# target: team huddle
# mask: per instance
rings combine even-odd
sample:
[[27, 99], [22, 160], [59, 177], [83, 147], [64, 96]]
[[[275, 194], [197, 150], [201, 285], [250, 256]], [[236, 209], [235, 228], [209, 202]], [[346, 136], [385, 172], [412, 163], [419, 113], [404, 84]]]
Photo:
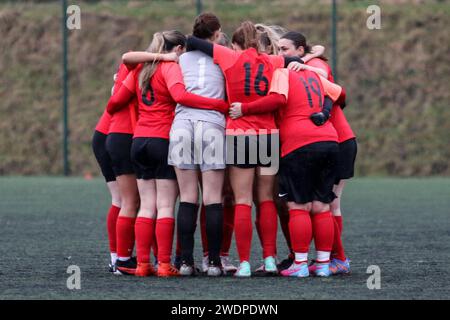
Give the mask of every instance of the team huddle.
[[[195, 19], [192, 35], [186, 36], [178, 31], [156, 32], [147, 51], [125, 53], [114, 79], [114, 85], [107, 106], [96, 127], [93, 139], [93, 149], [113, 200], [107, 216], [107, 227], [111, 258], [110, 271], [116, 274], [169, 277], [198, 275], [219, 276], [231, 273], [238, 277], [251, 277], [250, 256], [253, 236], [252, 205], [256, 208], [256, 228], [262, 249], [262, 266], [252, 272], [259, 274], [295, 277], [324, 276], [350, 273], [350, 265], [342, 243], [342, 218], [340, 202], [346, 179], [352, 178], [357, 150], [355, 136], [343, 113], [346, 98], [345, 90], [335, 83], [322, 46], [310, 47], [301, 33], [274, 26], [244, 22], [234, 32], [230, 41], [222, 31], [220, 21], [213, 13], [203, 13]], [[203, 256], [200, 268], [194, 264], [194, 236], [200, 220]], [[290, 252], [287, 258], [278, 263], [277, 252], [278, 221]], [[235, 267], [229, 257], [233, 232], [240, 263]], [[312, 240], [316, 251], [315, 259], [307, 259]], [[176, 248], [174, 256], [172, 252], [174, 241]]]

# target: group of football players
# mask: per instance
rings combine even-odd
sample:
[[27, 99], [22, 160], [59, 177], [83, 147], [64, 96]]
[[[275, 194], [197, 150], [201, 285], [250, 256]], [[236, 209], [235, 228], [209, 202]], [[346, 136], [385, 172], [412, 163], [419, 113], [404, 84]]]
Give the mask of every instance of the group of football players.
[[[252, 273], [293, 277], [322, 276], [350, 273], [350, 265], [342, 243], [342, 226], [341, 199], [346, 180], [353, 176], [357, 148], [355, 136], [344, 114], [345, 90], [335, 83], [322, 46], [310, 47], [304, 35], [278, 27], [244, 21], [234, 32], [230, 40], [222, 31], [218, 17], [211, 13], [204, 13], [195, 18], [191, 36], [175, 30], [156, 32], [147, 51], [133, 51], [125, 53], [114, 79], [114, 86], [105, 110], [96, 127], [93, 139], [93, 150], [111, 194], [112, 202], [107, 217], [107, 226], [111, 257], [110, 272], [138, 276], [191, 276], [202, 273], [212, 277], [231, 273], [238, 277], [251, 277], [250, 254], [252, 250], [253, 217], [252, 210], [256, 212], [255, 224], [262, 250], [263, 265]], [[194, 239], [198, 220], [200, 221], [203, 255], [201, 267], [195, 266]], [[277, 258], [277, 242], [278, 222], [290, 252], [287, 258], [280, 262]], [[236, 268], [228, 256], [234, 232], [239, 264]], [[316, 252], [314, 260], [307, 257], [313, 240]], [[176, 250], [172, 252], [175, 238]]]

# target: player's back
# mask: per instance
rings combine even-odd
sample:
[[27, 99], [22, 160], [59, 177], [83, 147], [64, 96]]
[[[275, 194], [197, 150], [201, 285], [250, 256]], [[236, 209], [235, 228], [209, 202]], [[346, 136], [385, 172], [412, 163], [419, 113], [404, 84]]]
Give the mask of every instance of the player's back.
[[316, 73], [308, 70], [303, 70], [299, 72], [289, 71], [289, 89], [288, 108], [286, 108], [287, 116], [294, 116], [301, 120], [309, 119], [310, 115], [316, 112], [320, 112], [323, 105], [324, 97], [324, 91], [320, 79]]
[[256, 100], [267, 94], [270, 86], [270, 82], [274, 69], [270, 60], [266, 54], [259, 54], [255, 49], [251, 48], [242, 52], [232, 67], [231, 67], [225, 71], [227, 82], [227, 87], [230, 101], [232, 102], [239, 101], [245, 103], [251, 102]]
[[330, 121], [321, 126], [317, 126], [311, 121], [310, 116], [314, 113], [321, 111], [325, 97], [324, 92], [325, 92], [320, 79], [316, 73], [308, 70], [304, 70], [297, 72], [285, 69], [281, 69], [276, 72], [288, 73], [288, 88], [286, 89], [288, 93], [287, 105], [280, 110], [280, 136], [282, 143], [282, 154], [284, 155], [296, 149], [308, 144], [321, 141], [337, 141], [337, 136], [336, 132]]
[[173, 120], [176, 103], [171, 96], [168, 88], [179, 79], [172, 79], [175, 73], [172, 69], [180, 67], [174, 62], [160, 62], [148, 83], [146, 88], [139, 88], [139, 77], [142, 67], [136, 68], [134, 76], [135, 86], [139, 104], [139, 118], [135, 132], [135, 137], [160, 137], [167, 138]]
[[[272, 62], [268, 55], [264, 54], [259, 54], [253, 47], [242, 52], [233, 65], [225, 71], [225, 75], [227, 82], [227, 89], [228, 97], [230, 102], [240, 102], [245, 103], [252, 102], [262, 97], [267, 95], [270, 87], [270, 81], [273, 75], [274, 67]], [[261, 130], [276, 130], [276, 126], [273, 113], [264, 113], [266, 114], [248, 115], [234, 120], [230, 118], [227, 119], [227, 129], [237, 130], [241, 129], [246, 130], [254, 130], [257, 134]]]
[[[180, 56], [179, 62], [183, 75], [186, 90], [195, 94], [206, 97], [220, 99], [225, 99], [225, 82], [223, 74], [219, 66], [214, 63], [211, 57], [200, 51], [190, 51]], [[216, 123], [225, 127], [225, 116], [221, 113], [217, 111], [192, 108], [178, 104], [176, 108], [176, 119], [201, 120]]]

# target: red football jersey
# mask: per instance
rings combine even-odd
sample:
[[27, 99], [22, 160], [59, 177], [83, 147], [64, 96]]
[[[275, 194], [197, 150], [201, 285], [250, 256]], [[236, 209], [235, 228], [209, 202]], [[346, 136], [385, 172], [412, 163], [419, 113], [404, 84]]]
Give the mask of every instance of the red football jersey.
[[[133, 134], [134, 130], [132, 119], [135, 113], [137, 101], [134, 97], [129, 103], [127, 107], [122, 109], [115, 113], [111, 116], [111, 120], [109, 128], [109, 133], [118, 133]], [[124, 64], [121, 64], [117, 73], [117, 78], [113, 89], [113, 93], [117, 92], [120, 87], [122, 83], [127, 77], [130, 72]]]
[[109, 131], [109, 128], [111, 119], [111, 115], [105, 110], [102, 115], [97, 124], [95, 128], [95, 130], [104, 134], [107, 135]]
[[160, 62], [157, 67], [155, 72], [151, 78], [145, 96], [142, 94], [143, 90], [139, 87], [139, 75], [143, 65], [141, 65], [131, 72], [129, 74], [123, 83], [124, 86], [132, 92], [136, 94], [138, 101], [139, 118], [135, 127], [134, 137], [156, 137], [169, 139], [170, 129], [174, 118], [174, 114], [176, 103], [170, 95], [169, 88], [178, 83], [184, 84], [180, 66], [174, 62]]
[[314, 72], [306, 70], [298, 72], [291, 71], [287, 69], [277, 69], [273, 75], [272, 83], [269, 91], [286, 96], [287, 104], [279, 109], [280, 121], [280, 130], [281, 152], [282, 157], [299, 148], [312, 143], [326, 141], [333, 141], [338, 142], [338, 137], [335, 129], [332, 124], [328, 121], [322, 126], [316, 126], [310, 119], [311, 114], [321, 111], [325, 95], [329, 96], [332, 100], [336, 100], [339, 96], [342, 88], [320, 77]]
[[[342, 109], [337, 105], [333, 105], [330, 116], [330, 121], [335, 128], [338, 134], [339, 139], [339, 143], [343, 142], [350, 139], [355, 138], [355, 135], [350, 126], [348, 122]], [[325, 70], [328, 74], [328, 80], [334, 83], [334, 80], [330, 66], [323, 60], [319, 58], [313, 58], [305, 64]]]
[[[270, 83], [274, 70], [284, 66], [284, 58], [280, 56], [270, 56], [266, 54], [260, 54], [253, 48], [248, 49], [241, 52], [237, 52], [226, 47], [218, 45], [214, 45], [214, 62], [219, 65], [223, 72], [226, 80], [226, 86], [229, 103], [237, 102], [248, 103], [267, 95], [270, 87]], [[234, 120], [227, 116], [227, 134], [254, 134], [258, 134], [260, 130], [265, 130], [260, 133], [265, 133], [272, 130], [277, 130], [273, 113], [266, 113], [268, 114], [247, 115]], [[238, 129], [244, 130], [248, 132], [233, 132]]]

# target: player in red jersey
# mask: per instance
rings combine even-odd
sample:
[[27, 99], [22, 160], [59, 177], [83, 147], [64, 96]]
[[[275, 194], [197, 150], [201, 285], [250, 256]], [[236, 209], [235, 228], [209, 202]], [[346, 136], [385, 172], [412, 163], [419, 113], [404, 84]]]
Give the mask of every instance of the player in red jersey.
[[[119, 189], [113, 169], [110, 157], [106, 149], [106, 141], [110, 126], [111, 116], [105, 110], [99, 120], [95, 128], [95, 131], [92, 140], [92, 146], [94, 154], [104, 177], [111, 196], [111, 204], [107, 216], [107, 228], [110, 252], [110, 258], [109, 271], [114, 273], [114, 267], [117, 257], [116, 234], [116, 223], [119, 213], [121, 205], [121, 202]], [[111, 95], [115, 91], [113, 86]], [[116, 81], [116, 73], [114, 76], [114, 81]]]
[[[277, 212], [273, 197], [273, 187], [276, 170], [277, 150], [273, 149], [277, 147], [278, 131], [276, 127], [273, 112], [263, 114], [246, 116], [239, 119], [227, 118], [227, 163], [232, 164], [229, 168], [230, 180], [235, 200], [235, 237], [240, 260], [240, 265], [234, 276], [245, 277], [252, 276], [249, 261], [252, 236], [252, 220], [251, 216], [253, 197], [253, 183], [256, 176], [261, 233], [265, 235], [263, 239], [263, 256], [267, 272], [277, 273], [275, 258], [276, 250]], [[251, 22], [245, 21], [234, 33], [232, 39], [234, 50], [193, 37], [188, 38], [188, 48], [194, 50], [200, 50], [212, 57], [222, 70], [225, 76], [227, 92], [229, 101], [251, 102], [267, 94], [272, 74], [275, 69], [284, 66], [292, 61], [300, 61], [300, 59], [287, 58], [283, 59], [278, 56], [271, 56], [259, 52], [257, 30]]]
[[[174, 227], [174, 207], [178, 192], [176, 177], [173, 167], [168, 165], [167, 160], [168, 156], [169, 134], [173, 119], [176, 103], [199, 108], [219, 110], [226, 113], [227, 105], [223, 100], [205, 98], [186, 92], [181, 71], [177, 63], [156, 60], [150, 63], [141, 64], [128, 75], [118, 93], [117, 100], [108, 105], [108, 112], [114, 113], [121, 109], [132, 98], [137, 96], [139, 107], [139, 117], [134, 134], [131, 154], [134, 162], [138, 165], [137, 176], [141, 204], [135, 228], [138, 265], [134, 273], [139, 276], [147, 276], [155, 273], [149, 258], [149, 254], [155, 232], [158, 245], [158, 259], [159, 263], [157, 275], [162, 277], [177, 276], [179, 271], [170, 264]], [[178, 31], [166, 31], [156, 33], [148, 50], [152, 53], [175, 53], [178, 57], [184, 50], [186, 37]], [[125, 63], [137, 62], [125, 54], [123, 58]], [[141, 53], [145, 60], [146, 53]]]
[[[258, 33], [259, 45], [260, 50], [270, 55], [277, 55], [279, 50], [278, 43], [282, 35], [286, 33], [285, 29], [276, 25], [268, 25], [259, 23], [255, 25]], [[274, 185], [273, 192], [276, 206], [278, 212], [282, 211], [287, 213], [287, 208], [285, 202], [278, 197], [278, 179], [276, 178]], [[302, 57], [302, 62], [306, 62], [323, 54], [325, 49], [323, 46], [317, 45], [312, 47], [311, 52]], [[304, 69], [318, 72], [325, 76], [326, 74], [319, 69], [307, 66], [298, 62], [292, 62], [287, 68], [297, 71]], [[258, 235], [261, 242], [261, 246], [264, 247], [264, 243], [263, 239], [266, 235], [261, 231], [260, 224], [260, 214], [257, 206], [256, 211], [256, 217], [255, 224]], [[266, 268], [264, 262], [260, 267], [254, 271], [258, 274], [265, 274]], [[253, 194], [254, 199], [258, 199], [258, 195], [255, 187]], [[290, 231], [286, 228], [282, 230], [287, 233]], [[277, 125], [279, 122], [275, 118]], [[267, 227], [263, 230], [266, 231]]]
[[[120, 161], [125, 164], [121, 167], [133, 167], [133, 172], [139, 169], [131, 161], [131, 150], [132, 136], [136, 127], [137, 117], [137, 98], [127, 100], [127, 107], [123, 108], [111, 115], [105, 111], [109, 118], [115, 119], [109, 130], [109, 148], [110, 152], [116, 154], [116, 158], [120, 164]], [[127, 210], [125, 216], [119, 219], [117, 224], [117, 218], [108, 220], [108, 227], [111, 234], [117, 230], [117, 240], [119, 251], [118, 258], [116, 254], [115, 263], [112, 268], [115, 274], [134, 274], [137, 266], [137, 262], [135, 258], [131, 258], [131, 253], [133, 249], [135, 241], [135, 229], [136, 211], [133, 207], [133, 210]], [[115, 76], [116, 84], [112, 91], [113, 95], [108, 104], [116, 104], [120, 97], [118, 93], [119, 89], [131, 70], [137, 66], [133, 64], [120, 64], [119, 71]], [[162, 60], [171, 61], [176, 60], [176, 54], [165, 54], [161, 55], [147, 53], [147, 60]], [[131, 190], [137, 190], [136, 179], [127, 179], [131, 187]], [[157, 258], [157, 244], [154, 240], [152, 247], [155, 258]], [[137, 195], [134, 192], [129, 195], [133, 197], [128, 201], [135, 204]], [[128, 191], [127, 185], [124, 185], [124, 189]], [[149, 59], [148, 55], [151, 55]]]
[[[357, 145], [355, 136], [343, 112], [342, 108], [338, 105], [334, 105], [331, 112], [330, 121], [336, 129], [338, 135], [339, 149], [336, 183], [335, 181], [334, 191], [337, 197], [331, 204], [331, 208], [335, 222], [335, 239], [333, 247], [332, 258], [330, 269], [333, 274], [345, 273], [349, 273], [350, 269], [349, 261], [346, 257], [341, 238], [342, 230], [342, 215], [340, 202], [345, 184], [346, 179], [353, 177], [354, 173], [354, 166], [357, 150]], [[301, 33], [295, 32], [288, 32], [279, 40], [280, 54], [287, 56], [298, 56], [302, 57], [308, 50], [305, 37]], [[333, 83], [334, 81], [331, 69], [324, 58], [315, 58], [305, 63], [317, 70], [317, 69], [325, 73], [323, 76]]]
[[[222, 245], [220, 254], [222, 264], [224, 271], [233, 273], [237, 270], [231, 263], [229, 259], [229, 250], [231, 242], [231, 238], [234, 228], [234, 202], [233, 193], [230, 185], [227, 168], [226, 172], [224, 188], [224, 221]], [[264, 24], [256, 24], [255, 27], [257, 29], [258, 37], [259, 50], [268, 54], [277, 54], [277, 43], [281, 35], [285, 33], [284, 29], [278, 26], [268, 26]], [[202, 207], [201, 218], [201, 229], [204, 257], [202, 265], [203, 272], [206, 272], [208, 265], [208, 245], [206, 237], [206, 219], [204, 211]], [[257, 206], [255, 224], [259, 238], [261, 242], [261, 248], [267, 242], [261, 240], [264, 235], [260, 232], [259, 223], [259, 211]], [[220, 45], [231, 48], [231, 42], [223, 36], [226, 36], [222, 33], [222, 41], [220, 38], [217, 43]], [[321, 55], [324, 49], [317, 47], [313, 48], [319, 52], [313, 55], [304, 58], [308, 59], [317, 55]], [[258, 200], [257, 184], [255, 182], [253, 192], [253, 197]], [[254, 272], [261, 273], [265, 273], [265, 263]], [[279, 205], [277, 200], [277, 206]]]
[[[112, 250], [110, 271], [118, 273], [115, 267], [118, 258], [128, 255], [127, 260], [132, 261], [130, 252], [133, 250], [134, 242], [134, 235], [131, 228], [126, 228], [130, 220], [130, 215], [135, 214], [138, 200], [137, 195], [137, 189], [133, 166], [131, 162], [130, 153], [132, 133], [133, 134], [132, 121], [135, 117], [135, 102], [130, 102], [127, 108], [114, 115], [110, 115], [106, 112], [101, 119], [109, 119], [108, 130], [104, 127], [106, 135], [104, 143], [104, 156], [109, 158], [112, 171], [117, 182], [117, 191], [120, 196], [120, 206], [113, 206], [110, 211], [107, 221], [111, 252]], [[127, 68], [122, 64], [114, 77], [115, 84], [112, 90], [112, 99], [121, 86], [122, 81], [126, 76], [128, 72]]]
[[[223, 211], [223, 231], [222, 244], [220, 250], [220, 261], [224, 272], [234, 272], [236, 269], [229, 260], [228, 255], [233, 231], [234, 219], [234, 209], [231, 197], [224, 190]], [[183, 188], [180, 188], [180, 195], [181, 201], [177, 219], [185, 222], [183, 223], [177, 222], [177, 228], [185, 228], [182, 230], [190, 230], [188, 239], [192, 237], [195, 230], [185, 218], [186, 214], [186, 208], [194, 207], [189, 203], [183, 203], [183, 199], [198, 199], [197, 190], [197, 179], [192, 180], [186, 179], [177, 176], [179, 184], [183, 184]], [[202, 206], [200, 221], [204, 257], [202, 263], [202, 270], [206, 273], [207, 271], [216, 268], [210, 268], [209, 248], [206, 231], [206, 214], [205, 205]], [[204, 14], [197, 18], [194, 28], [199, 34], [210, 33], [215, 30], [217, 22], [217, 18], [210, 14]], [[189, 270], [195, 270], [188, 266], [181, 269], [183, 260], [182, 257], [182, 246], [180, 242], [180, 232], [177, 232], [176, 253], [174, 265], [184, 275], [190, 274]], [[126, 54], [127, 60], [136, 63], [145, 62], [153, 58], [149, 52], [131, 52]], [[188, 75], [183, 75], [188, 77], [188, 82], [185, 84], [192, 87], [192, 73], [196, 74], [200, 71], [192, 69], [197, 65], [192, 65], [189, 70]], [[217, 42], [226, 45], [226, 37], [222, 32]], [[178, 115], [184, 117], [188, 116], [177, 106]], [[184, 248], [192, 247], [192, 240], [184, 243]], [[202, 114], [203, 110], [198, 110], [198, 113], [191, 109], [186, 109], [198, 114]], [[190, 188], [186, 188], [186, 186], [193, 183], [195, 184]], [[193, 209], [189, 215], [196, 212], [196, 208], [191, 208]], [[175, 121], [172, 125], [172, 131], [176, 126]], [[208, 83], [206, 87], [211, 88], [212, 83]], [[210, 196], [218, 190], [211, 190]], [[201, 175], [199, 175], [199, 181], [201, 181]], [[184, 240], [187, 236], [184, 232]], [[209, 115], [209, 110], [205, 110]], [[169, 155], [169, 165], [171, 160]], [[214, 236], [218, 232], [213, 232]], [[212, 183], [217, 184], [216, 180]], [[194, 88], [199, 89], [195, 85]], [[179, 218], [184, 215], [184, 218]]]
[[[107, 217], [107, 226], [111, 255], [110, 271], [120, 275], [123, 272], [116, 270], [116, 264], [119, 254], [125, 264], [130, 265], [136, 265], [135, 258], [131, 259], [130, 254], [134, 246], [134, 229], [133, 216], [129, 214], [135, 212], [136, 200], [136, 194], [128, 191], [131, 185], [131, 191], [137, 190], [135, 179], [133, 176], [135, 168], [131, 162], [130, 156], [131, 140], [136, 122], [136, 101], [130, 101], [128, 107], [113, 115], [109, 114], [106, 109], [97, 125], [93, 140], [93, 144], [94, 152], [107, 182], [113, 199], [112, 204]], [[129, 71], [122, 63], [114, 77], [115, 83], [111, 91], [111, 100], [118, 91]], [[122, 217], [118, 219], [121, 208], [121, 202], [120, 189], [125, 190], [125, 201], [127, 204], [122, 211]], [[157, 248], [155, 244], [153, 250], [156, 258]], [[116, 175], [121, 177], [117, 179], [121, 182], [116, 181]], [[119, 225], [116, 223], [119, 219]]]
[[[118, 183], [119, 190], [121, 198], [121, 208], [115, 224], [113, 218], [110, 222], [109, 227], [112, 231], [115, 225], [116, 233], [117, 259], [115, 266], [127, 266], [136, 264], [135, 260], [131, 256], [134, 246], [134, 223], [139, 201], [135, 173], [135, 167], [132, 162], [130, 154], [133, 132], [133, 120], [136, 116], [136, 105], [137, 101], [135, 99], [129, 101], [125, 108], [116, 113], [112, 114], [106, 142], [106, 150], [111, 159], [113, 170]], [[116, 80], [112, 95], [108, 104], [114, 100], [122, 85], [122, 81], [126, 78], [129, 72], [128, 68], [123, 64], [121, 64], [117, 73]], [[115, 274], [120, 274], [124, 273], [119, 268], [114, 268]]]
[[335, 165], [338, 152], [337, 133], [330, 122], [314, 123], [315, 116], [331, 106], [331, 97], [334, 101], [341, 95], [342, 89], [311, 71], [307, 70], [296, 72], [285, 69], [275, 70], [270, 90], [270, 95], [250, 103], [233, 103], [230, 112], [231, 117], [238, 118], [242, 115], [273, 111], [279, 108], [281, 151], [281, 158], [279, 178], [281, 196], [287, 200], [290, 215], [289, 224], [290, 237], [295, 255], [295, 262], [288, 268], [280, 273], [285, 276], [305, 277], [309, 275], [307, 259], [311, 238], [314, 238], [317, 255], [316, 269], [315, 274], [319, 276], [330, 276], [329, 263], [334, 234], [333, 221], [329, 204], [334, 200], [333, 185], [335, 178]]

